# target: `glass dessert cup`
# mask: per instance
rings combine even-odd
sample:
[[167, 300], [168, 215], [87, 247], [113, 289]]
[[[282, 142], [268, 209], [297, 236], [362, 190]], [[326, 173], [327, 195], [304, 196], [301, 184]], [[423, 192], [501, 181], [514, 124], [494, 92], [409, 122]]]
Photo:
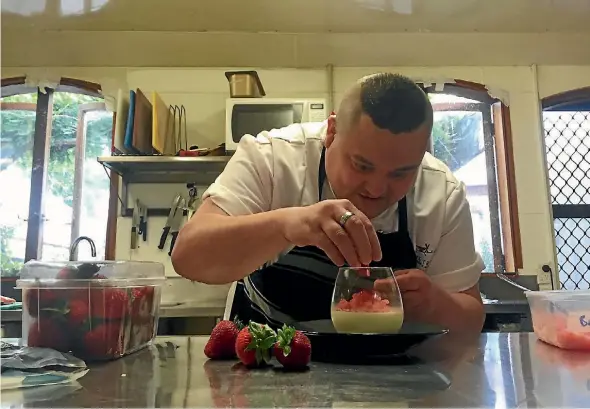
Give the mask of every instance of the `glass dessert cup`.
[[331, 317], [334, 328], [339, 333], [368, 334], [391, 334], [399, 331], [403, 323], [404, 315], [401, 295], [392, 269], [387, 267], [361, 267], [357, 268], [343, 267], [339, 271], [335, 284], [332, 300]]

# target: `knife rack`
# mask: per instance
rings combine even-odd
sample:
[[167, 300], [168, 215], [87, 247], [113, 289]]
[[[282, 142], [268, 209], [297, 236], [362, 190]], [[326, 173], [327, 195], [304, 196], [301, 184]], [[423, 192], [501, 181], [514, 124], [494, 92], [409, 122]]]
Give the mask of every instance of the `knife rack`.
[[[214, 156], [184, 157], [153, 155], [149, 156], [119, 155], [117, 156], [97, 157], [98, 162], [108, 169], [121, 177], [121, 209], [120, 216], [125, 217], [131, 217], [133, 213], [133, 205], [128, 198], [128, 187], [130, 183], [152, 184], [157, 183], [174, 183], [178, 184], [195, 183], [201, 185], [208, 185], [214, 182], [225, 167], [231, 156]], [[165, 208], [147, 208], [147, 216], [167, 216], [170, 210], [169, 206]]]

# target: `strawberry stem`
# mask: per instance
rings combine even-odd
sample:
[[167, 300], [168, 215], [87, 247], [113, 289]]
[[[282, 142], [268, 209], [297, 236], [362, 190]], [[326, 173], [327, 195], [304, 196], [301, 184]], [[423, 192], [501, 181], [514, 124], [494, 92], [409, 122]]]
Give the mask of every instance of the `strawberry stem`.
[[295, 328], [288, 326], [285, 323], [282, 328], [278, 330], [277, 335], [277, 342], [279, 347], [282, 350], [285, 357], [289, 355], [291, 351], [291, 343], [296, 333]]
[[269, 326], [253, 322], [249, 322], [248, 329], [252, 337], [252, 340], [246, 348], [246, 350], [255, 350], [257, 363], [260, 364], [263, 360], [266, 364], [270, 362], [270, 348], [276, 343], [277, 337], [276, 333]]
[[236, 315], [233, 320], [234, 323], [238, 329], [238, 330], [242, 330], [244, 327], [244, 326], [243, 322], [239, 319], [237, 315]]

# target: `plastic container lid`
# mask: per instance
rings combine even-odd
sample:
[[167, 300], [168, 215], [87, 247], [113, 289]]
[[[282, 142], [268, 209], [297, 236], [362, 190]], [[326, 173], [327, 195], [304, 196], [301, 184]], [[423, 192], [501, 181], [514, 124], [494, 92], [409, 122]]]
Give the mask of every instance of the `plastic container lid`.
[[141, 261], [78, 261], [52, 262], [32, 260], [24, 265], [20, 272], [20, 278], [17, 282], [17, 288], [26, 288], [42, 286], [59, 287], [70, 287], [87, 286], [89, 282], [95, 283], [100, 282], [101, 285], [123, 287], [133, 286], [162, 285], [166, 278], [163, 264], [155, 262]]
[[590, 290], [548, 290], [546, 291], [526, 291], [525, 294], [527, 297], [534, 298], [545, 298], [554, 300], [575, 299], [582, 297], [590, 299]]

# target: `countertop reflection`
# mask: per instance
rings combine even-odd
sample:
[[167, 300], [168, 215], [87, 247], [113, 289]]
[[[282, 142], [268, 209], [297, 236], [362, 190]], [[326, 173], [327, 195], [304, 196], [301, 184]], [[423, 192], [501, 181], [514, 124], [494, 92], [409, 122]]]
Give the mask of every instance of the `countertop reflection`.
[[590, 407], [590, 354], [563, 351], [541, 343], [532, 333], [488, 333], [484, 334], [447, 336], [425, 343], [411, 352], [416, 361], [397, 365], [357, 366], [313, 363], [308, 371], [296, 373], [282, 372], [278, 366], [269, 369], [247, 370], [235, 361], [208, 361], [202, 351], [208, 337], [161, 337], [149, 348], [119, 360], [99, 365], [92, 365], [90, 371], [74, 385], [50, 388], [42, 393], [38, 390], [3, 393], [1, 406], [47, 407], [361, 407]]

